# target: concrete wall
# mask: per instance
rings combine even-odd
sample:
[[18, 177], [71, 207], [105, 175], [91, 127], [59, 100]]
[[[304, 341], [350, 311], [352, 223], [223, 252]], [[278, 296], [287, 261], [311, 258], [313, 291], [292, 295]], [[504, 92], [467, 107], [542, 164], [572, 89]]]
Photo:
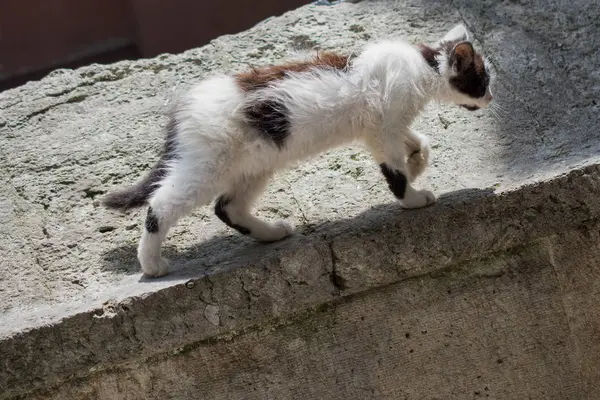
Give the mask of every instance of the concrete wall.
[[592, 399], [600, 397], [600, 271], [597, 266], [600, 258], [598, 227], [597, 223], [590, 229], [572, 229], [452, 267], [337, 300], [284, 320], [271, 321], [242, 331], [191, 343], [174, 350], [92, 372], [83, 380], [72, 381], [32, 398], [115, 398], [293, 399], [454, 399], [477, 398], [510, 399]]

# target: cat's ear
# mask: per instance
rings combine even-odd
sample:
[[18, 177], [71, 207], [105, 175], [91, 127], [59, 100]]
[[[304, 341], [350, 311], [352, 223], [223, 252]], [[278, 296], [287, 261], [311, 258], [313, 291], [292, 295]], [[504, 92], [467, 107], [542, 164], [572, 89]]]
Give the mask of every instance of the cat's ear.
[[442, 42], [460, 42], [469, 40], [469, 35], [466, 28], [463, 24], [458, 24], [447, 33], [442, 40]]
[[462, 42], [454, 47], [451, 53], [450, 58], [450, 62], [454, 71], [458, 72], [466, 70], [474, 62], [475, 52], [474, 48], [470, 42]]

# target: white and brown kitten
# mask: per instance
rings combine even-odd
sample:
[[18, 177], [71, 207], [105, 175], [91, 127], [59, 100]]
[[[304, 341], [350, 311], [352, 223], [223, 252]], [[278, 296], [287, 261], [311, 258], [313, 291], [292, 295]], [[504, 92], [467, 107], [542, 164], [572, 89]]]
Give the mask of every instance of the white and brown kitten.
[[492, 100], [487, 62], [474, 50], [464, 26], [458, 24], [434, 47], [424, 45], [414, 46], [402, 41], [386, 41], [368, 45], [359, 55], [352, 57], [331, 53], [322, 53], [311, 59], [255, 69], [233, 76], [219, 75], [203, 80], [175, 102], [166, 131], [167, 137], [162, 156], [154, 168], [134, 186], [108, 195], [103, 199], [106, 207], [124, 210], [149, 204], [145, 225], [138, 249], [138, 258], [145, 275], [158, 277], [168, 273], [168, 263], [161, 255], [161, 245], [168, 231], [179, 219], [216, 198], [215, 213], [225, 224], [260, 241], [277, 241], [293, 233], [292, 227], [284, 221], [269, 223], [252, 215], [252, 204], [263, 191], [274, 172], [294, 162], [354, 141], [364, 143], [378, 164], [392, 192], [405, 208], [425, 207], [436, 200], [430, 191], [416, 189], [410, 184], [426, 169], [430, 150], [425, 137], [411, 130], [410, 126], [429, 101], [438, 100], [454, 103], [472, 110], [487, 106]]

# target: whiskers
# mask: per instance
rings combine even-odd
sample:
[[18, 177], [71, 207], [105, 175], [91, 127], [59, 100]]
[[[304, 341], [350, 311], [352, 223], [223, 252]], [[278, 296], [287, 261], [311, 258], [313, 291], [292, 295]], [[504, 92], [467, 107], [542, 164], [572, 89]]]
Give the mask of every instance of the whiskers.
[[504, 106], [496, 100], [494, 100], [489, 104], [487, 108], [498, 122], [501, 122], [508, 118], [510, 114], [509, 110]]
[[[495, 119], [500, 122], [506, 120], [510, 115], [510, 111], [495, 98], [488, 106], [487, 108]], [[500, 72], [499, 65], [500, 65], [498, 61], [494, 56], [488, 55], [485, 60], [485, 64], [488, 72], [490, 76], [490, 86], [494, 86], [499, 70]]]

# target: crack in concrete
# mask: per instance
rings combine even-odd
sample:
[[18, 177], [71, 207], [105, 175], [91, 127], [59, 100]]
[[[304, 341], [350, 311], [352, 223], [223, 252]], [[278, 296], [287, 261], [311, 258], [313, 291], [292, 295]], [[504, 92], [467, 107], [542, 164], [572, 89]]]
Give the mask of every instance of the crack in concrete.
[[85, 100], [89, 96], [85, 94], [80, 95], [71, 97], [63, 101], [55, 103], [34, 111], [18, 119], [13, 126], [18, 126], [28, 121], [35, 116], [42, 115], [55, 108], [59, 106], [69, 104], [81, 102]]
[[117, 312], [119, 319], [119, 329], [120, 333], [124, 336], [124, 338], [139, 344], [142, 342], [137, 336], [137, 330], [135, 326], [135, 320], [134, 316], [130, 311], [129, 307], [125, 305], [120, 305], [119, 309]]
[[548, 261], [551, 266], [557, 281], [559, 290], [561, 294], [560, 299], [561, 299], [560, 304], [563, 314], [565, 317], [569, 331], [569, 335], [574, 343], [575, 351], [578, 357], [583, 353], [577, 338], [576, 328], [573, 325], [573, 315], [569, 311], [570, 307], [567, 303], [567, 289], [565, 286], [564, 275], [561, 271], [556, 259], [554, 249], [551, 238], [549, 237], [543, 239], [543, 245], [548, 256]]
[[207, 285], [209, 299], [204, 298], [202, 291], [199, 295], [199, 300], [203, 302], [208, 305], [212, 305], [217, 306], [217, 304], [214, 297], [214, 283], [210, 278], [208, 274], [203, 277], [203, 278], [207, 283], [206, 287]]
[[245, 283], [242, 276], [239, 277], [240, 281], [242, 290], [246, 295], [247, 304], [247, 308], [249, 311], [252, 307], [253, 301], [252, 296], [253, 298], [253, 294], [251, 292], [251, 288], [250, 290], [246, 288]]
[[346, 284], [345, 280], [338, 272], [338, 263], [339, 259], [335, 253], [333, 246], [333, 240], [328, 240], [327, 242], [329, 247], [331, 260], [332, 270], [330, 274], [330, 279], [332, 283], [338, 292], [338, 293], [346, 289]]
[[298, 208], [300, 212], [300, 220], [301, 218], [303, 224], [308, 226], [310, 223], [300, 203], [296, 197], [292, 188], [292, 186], [290, 182], [286, 179], [285, 182], [287, 183], [290, 195], [293, 200]]

